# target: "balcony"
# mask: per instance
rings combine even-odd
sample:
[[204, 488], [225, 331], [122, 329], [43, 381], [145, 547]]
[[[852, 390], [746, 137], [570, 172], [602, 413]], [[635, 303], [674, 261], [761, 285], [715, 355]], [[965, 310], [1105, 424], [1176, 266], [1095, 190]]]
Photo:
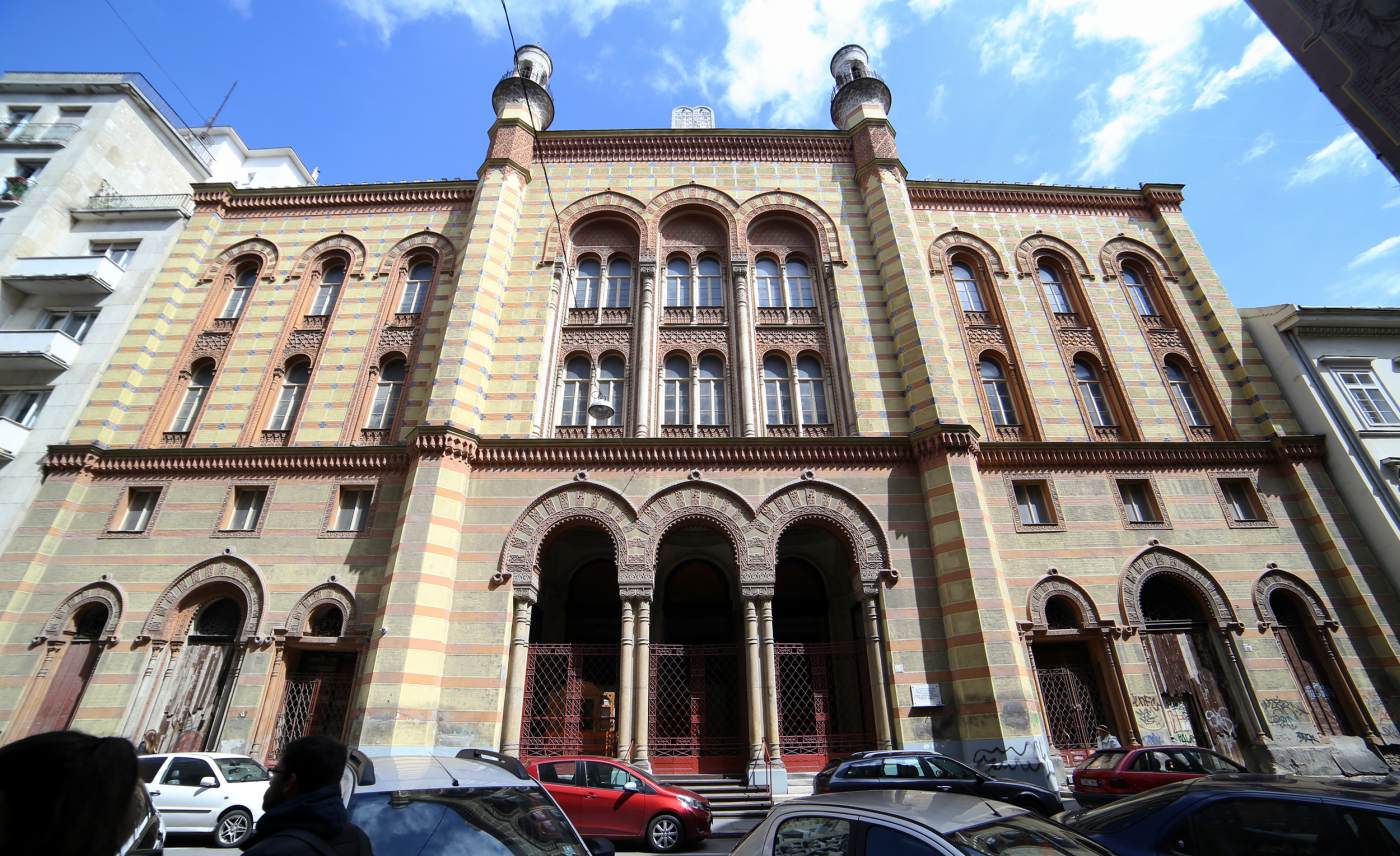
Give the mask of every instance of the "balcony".
[[8, 418], [0, 418], [0, 462], [7, 462], [14, 459], [16, 452], [26, 443], [31, 430]]
[[77, 358], [81, 345], [78, 341], [57, 330], [0, 330], [0, 368], [7, 370], [67, 370]]
[[36, 145], [61, 147], [71, 140], [82, 126], [75, 123], [28, 123], [0, 123], [0, 147], [23, 145], [27, 146]]
[[94, 221], [128, 219], [163, 220], [188, 219], [193, 213], [192, 195], [187, 193], [175, 194], [145, 195], [95, 195], [89, 198], [85, 206], [71, 211], [73, 219]]
[[18, 258], [3, 278], [4, 283], [24, 293], [47, 296], [92, 296], [101, 297], [111, 294], [124, 273], [124, 269], [103, 255], [66, 257], [34, 257]]

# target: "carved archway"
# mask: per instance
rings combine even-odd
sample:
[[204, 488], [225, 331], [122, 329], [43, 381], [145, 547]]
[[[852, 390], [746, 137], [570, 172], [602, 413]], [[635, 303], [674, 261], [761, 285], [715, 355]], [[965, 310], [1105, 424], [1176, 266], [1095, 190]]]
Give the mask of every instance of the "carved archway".
[[1307, 613], [1316, 627], [1326, 627], [1335, 624], [1322, 601], [1308, 584], [1294, 574], [1275, 568], [1271, 568], [1259, 577], [1253, 588], [1253, 603], [1260, 624], [1271, 626], [1279, 623], [1270, 601], [1272, 595], [1276, 590], [1284, 589], [1295, 595], [1306, 607]]
[[1233, 629], [1240, 626], [1228, 597], [1221, 586], [1202, 566], [1183, 554], [1165, 547], [1155, 546], [1142, 552], [1128, 564], [1121, 577], [1120, 590], [1120, 608], [1126, 625], [1140, 629], [1145, 626], [1142, 610], [1141, 594], [1144, 584], [1150, 579], [1160, 574], [1172, 575], [1195, 591], [1212, 623], [1221, 629]]
[[125, 600], [123, 593], [115, 584], [103, 579], [78, 589], [63, 600], [54, 611], [44, 626], [42, 633], [34, 638], [33, 645], [62, 640], [63, 631], [71, 616], [88, 604], [99, 603], [106, 607], [108, 616], [100, 635], [101, 639], [108, 641], [115, 640], [122, 616]]
[[1037, 255], [1043, 252], [1052, 252], [1061, 257], [1072, 267], [1082, 280], [1091, 282], [1094, 278], [1082, 255], [1071, 245], [1062, 239], [1041, 233], [1037, 233], [1023, 240], [1018, 246], [1015, 252], [1019, 277], [1026, 278], [1034, 275]]
[[[560, 242], [558, 227], [561, 223], [566, 235], [571, 234], [579, 221], [588, 216], [603, 213], [608, 213], [630, 222], [640, 235], [646, 236], [646, 222], [647, 206], [635, 197], [614, 191], [606, 191], [583, 197], [570, 204], [559, 212], [559, 224], [551, 223], [547, 228], [539, 265], [545, 265], [564, 260], [564, 248]], [[643, 260], [655, 257], [647, 254], [647, 242], [643, 236], [642, 245]]]
[[533, 600], [538, 590], [538, 573], [539, 551], [546, 537], [561, 526], [577, 523], [587, 523], [599, 527], [612, 539], [620, 579], [625, 570], [641, 558], [642, 549], [632, 532], [637, 516], [630, 503], [617, 491], [595, 483], [580, 481], [556, 487], [540, 495], [516, 520], [507, 534], [500, 561], [499, 581], [510, 580], [515, 591]]
[[236, 259], [245, 256], [255, 256], [260, 259], [259, 278], [268, 281], [275, 279], [279, 255], [276, 245], [258, 236], [237, 243], [222, 251], [205, 269], [200, 279], [201, 283], [215, 280], [220, 272]]
[[787, 191], [770, 191], [750, 197], [738, 208], [737, 217], [742, 235], [747, 235], [749, 228], [759, 218], [768, 213], [785, 213], [804, 221], [812, 231], [823, 263], [846, 264], [842, 250], [838, 231], [834, 220], [822, 207], [806, 197]]
[[443, 235], [424, 229], [401, 240], [382, 256], [376, 276], [380, 278], [390, 275], [404, 256], [420, 249], [428, 249], [433, 251], [437, 257], [436, 274], [440, 276], [453, 270], [456, 262], [456, 250], [454, 244]]
[[249, 642], [257, 638], [265, 601], [265, 588], [258, 570], [245, 560], [232, 555], [221, 555], [197, 563], [170, 583], [155, 602], [143, 626], [141, 638], [147, 640], [170, 641], [178, 629], [173, 626], [174, 615], [191, 602], [193, 596], [208, 588], [229, 587], [242, 597], [244, 610], [242, 623], [238, 637]]
[[970, 233], [959, 230], [953, 230], [944, 234], [934, 241], [930, 248], [930, 272], [940, 275], [944, 273], [946, 260], [955, 250], [961, 250], [980, 257], [985, 269], [997, 277], [1004, 278], [1009, 277], [1000, 255], [990, 243]]
[[647, 206], [645, 215], [646, 227], [642, 234], [643, 253], [647, 256], [655, 259], [655, 250], [659, 242], [660, 222], [672, 211], [680, 207], [693, 206], [711, 213], [723, 222], [727, 233], [731, 258], [739, 258], [746, 254], [746, 244], [736, 216], [739, 206], [736, 200], [723, 191], [705, 185], [689, 184], [664, 191], [653, 198]]
[[1047, 608], [1051, 598], [1062, 597], [1069, 599], [1074, 605], [1079, 614], [1081, 630], [1094, 630], [1100, 628], [1102, 621], [1096, 606], [1086, 591], [1075, 582], [1059, 575], [1051, 575], [1043, 578], [1032, 587], [1028, 596], [1027, 611], [1032, 631], [1045, 631], [1049, 629], [1049, 622], [1047, 616]]
[[288, 277], [294, 281], [302, 277], [311, 263], [330, 252], [339, 251], [348, 255], [347, 275], [351, 277], [362, 278], [366, 255], [365, 247], [358, 239], [345, 233], [341, 233], [316, 242], [301, 254]]
[[895, 576], [890, 564], [887, 539], [877, 519], [859, 499], [837, 485], [813, 480], [803, 480], [780, 488], [772, 493], [761, 503], [753, 524], [754, 539], [762, 545], [764, 566], [771, 575], [777, 563], [779, 542], [786, 528], [804, 520], [822, 523], [839, 534], [851, 548], [851, 559], [858, 571], [861, 588], [868, 593], [876, 591], [882, 574]]
[[720, 485], [696, 479], [666, 487], [654, 494], [644, 503], [637, 516], [637, 529], [646, 540], [644, 559], [650, 568], [655, 568], [661, 543], [668, 531], [683, 521], [700, 521], [714, 526], [724, 533], [730, 542], [736, 569], [739, 573], [741, 585], [746, 582], [745, 575], [754, 564], [753, 560], [762, 554], [762, 544], [749, 536], [748, 529], [754, 515], [750, 506], [738, 493]]
[[1154, 266], [1159, 279], [1165, 282], [1174, 282], [1178, 279], [1172, 272], [1170, 267], [1160, 253], [1148, 245], [1138, 240], [1124, 236], [1118, 236], [1106, 242], [1100, 251], [1099, 258], [1101, 268], [1105, 279], [1113, 279], [1118, 276], [1119, 262], [1124, 255], [1137, 257]]
[[303, 595], [289, 613], [285, 624], [286, 636], [290, 638], [298, 638], [306, 635], [306, 621], [318, 608], [328, 605], [339, 608], [343, 618], [341, 636], [357, 635], [355, 620], [357, 614], [355, 597], [348, 589], [333, 579], [312, 588]]

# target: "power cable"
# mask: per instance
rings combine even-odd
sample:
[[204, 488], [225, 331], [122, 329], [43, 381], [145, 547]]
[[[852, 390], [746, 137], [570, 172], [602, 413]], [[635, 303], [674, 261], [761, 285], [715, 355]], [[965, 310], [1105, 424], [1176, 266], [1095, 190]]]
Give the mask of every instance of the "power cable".
[[[169, 73], [126, 20], [115, 7], [110, 0], [103, 0], [116, 17], [132, 36], [151, 60], [170, 81], [172, 85], [194, 112], [196, 119], [201, 115], [200, 110], [180, 87], [174, 76]], [[176, 116], [188, 129], [191, 125], [176, 113]]]
[[[556, 230], [558, 235], [559, 247], [562, 251], [565, 241], [562, 231], [562, 223], [554, 197], [547, 167], [538, 152], [538, 137], [533, 137], [532, 150], [535, 159], [539, 164], [543, 175], [547, 193], [556, 222]], [[516, 75], [522, 98], [525, 102], [532, 127], [538, 134], [544, 130], [538, 128], [531, 103], [524, 85], [524, 78], [518, 74]], [[514, 70], [515, 56], [518, 50], [505, 0], [500, 1], [505, 18], [512, 47], [512, 66]]]

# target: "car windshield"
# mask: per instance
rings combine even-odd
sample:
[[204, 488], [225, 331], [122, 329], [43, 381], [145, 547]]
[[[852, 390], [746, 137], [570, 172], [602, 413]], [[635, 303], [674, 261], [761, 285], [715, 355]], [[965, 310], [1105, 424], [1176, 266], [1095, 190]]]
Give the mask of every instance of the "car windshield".
[[1115, 768], [1126, 753], [1122, 752], [1105, 751], [1098, 753], [1091, 757], [1078, 768], [1084, 770], [1102, 770]]
[[586, 856], [587, 851], [565, 817], [541, 788], [496, 787], [435, 789], [357, 793], [349, 802], [350, 819], [368, 835], [375, 853], [426, 856], [467, 853], [477, 856]]
[[267, 770], [257, 762], [250, 758], [215, 758], [215, 762], [225, 779], [230, 783], [266, 781], [270, 778]]
[[1115, 802], [1103, 807], [1094, 809], [1075, 816], [1069, 823], [1073, 828], [1084, 833], [1112, 832], [1130, 826], [1143, 816], [1157, 813], [1178, 799], [1184, 792], [1183, 788], [1168, 786], [1164, 788], [1158, 788], [1140, 795]]
[[1021, 815], [966, 829], [948, 835], [948, 840], [969, 856], [1062, 856], [1107, 856], [1108, 852], [1077, 833], [1053, 823], [1031, 815]]

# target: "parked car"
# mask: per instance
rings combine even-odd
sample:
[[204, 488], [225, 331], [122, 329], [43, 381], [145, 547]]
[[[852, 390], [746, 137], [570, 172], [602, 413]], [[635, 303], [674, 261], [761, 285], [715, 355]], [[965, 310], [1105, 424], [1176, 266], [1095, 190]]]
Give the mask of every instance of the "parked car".
[[570, 756], [533, 761], [527, 769], [543, 784], [582, 834], [612, 838], [643, 838], [649, 848], [661, 852], [668, 852], [708, 837], [711, 831], [712, 809], [707, 799], [692, 791], [663, 784], [648, 774], [617, 760], [590, 756]]
[[1218, 773], [1247, 772], [1242, 765], [1211, 750], [1189, 745], [1164, 745], [1099, 751], [1080, 764], [1072, 773], [1072, 793], [1081, 806], [1095, 806], [1174, 782]]
[[735, 856], [967, 856], [1110, 856], [1107, 851], [1078, 833], [1019, 807], [965, 794], [907, 790], [870, 790], [800, 797], [780, 803], [732, 850]]
[[370, 758], [353, 749], [341, 787], [352, 821], [366, 833], [376, 856], [464, 853], [491, 856], [613, 856], [615, 849], [607, 839], [583, 839], [545, 788], [531, 777], [517, 758], [486, 750], [464, 749], [455, 756], [413, 755]]
[[192, 752], [140, 756], [137, 761], [140, 774], [168, 832], [212, 833], [219, 847], [237, 847], [247, 839], [262, 811], [262, 800], [270, 779], [267, 769], [250, 757], [235, 754]]
[[1053, 815], [1064, 809], [1058, 794], [1021, 781], [995, 779], [945, 755], [924, 751], [877, 751], [857, 753], [851, 757], [831, 762], [813, 778], [814, 793], [823, 793], [895, 788], [957, 793], [994, 799], [1013, 804], [1045, 816]]
[[1302, 779], [1286, 776], [1230, 773], [1177, 782], [1100, 808], [1071, 811], [1060, 817], [1066, 825], [1123, 856], [1227, 854], [1285, 856], [1296, 854], [1333, 854], [1352, 856], [1392, 856], [1400, 853], [1400, 786], [1392, 782], [1370, 783], [1331, 779]]
[[116, 856], [162, 856], [164, 847], [166, 833], [165, 826], [151, 799], [147, 786], [143, 783], [136, 798], [138, 804], [133, 807], [131, 821], [133, 825], [131, 833], [120, 846]]

